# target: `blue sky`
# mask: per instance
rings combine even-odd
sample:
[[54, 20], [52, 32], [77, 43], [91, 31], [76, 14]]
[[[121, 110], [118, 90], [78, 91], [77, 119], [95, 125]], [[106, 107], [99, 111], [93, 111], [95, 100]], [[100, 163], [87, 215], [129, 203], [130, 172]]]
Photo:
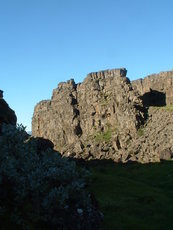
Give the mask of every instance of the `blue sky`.
[[16, 113], [18, 118], [18, 123], [22, 123], [29, 130], [31, 130], [31, 120], [35, 105], [41, 100], [50, 98], [53, 90], [59, 82], [74, 78], [76, 82], [81, 82], [85, 77], [87, 73], [104, 69], [125, 67], [128, 71], [128, 76], [131, 80], [161, 71], [173, 69], [173, 1], [171, 0], [0, 0], [0, 89], [4, 90], [4, 98]]

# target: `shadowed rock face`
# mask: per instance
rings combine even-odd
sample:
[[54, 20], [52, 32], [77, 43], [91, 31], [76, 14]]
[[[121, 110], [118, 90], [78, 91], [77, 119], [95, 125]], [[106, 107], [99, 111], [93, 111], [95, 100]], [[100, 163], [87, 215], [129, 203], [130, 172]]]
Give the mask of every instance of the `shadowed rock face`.
[[17, 118], [14, 111], [11, 109], [7, 103], [3, 98], [3, 92], [4, 91], [0, 90], [0, 128], [1, 130], [2, 123], [10, 124], [15, 125], [16, 125], [17, 119]]
[[165, 93], [150, 89], [150, 91], [145, 93], [141, 96], [142, 102], [143, 100], [143, 105], [147, 107], [154, 106], [165, 106], [166, 104], [166, 97]]
[[[132, 82], [133, 88], [135, 88], [140, 94], [146, 98], [147, 94], [150, 96], [150, 100], [152, 101], [153, 100], [155, 101], [156, 105], [160, 106], [173, 104], [173, 89], [172, 91], [173, 83], [173, 71], [165, 71], [167, 72], [162, 72], [158, 74], [149, 75], [143, 79], [136, 80]], [[148, 103], [150, 104], [149, 100], [148, 102]], [[153, 93], [154, 91], [155, 93], [155, 94]]]
[[[97, 154], [98, 148], [101, 148], [102, 143], [98, 143], [99, 135], [103, 142], [106, 141], [111, 141], [114, 135], [116, 149], [121, 148], [119, 139], [117, 136], [119, 132], [123, 132], [126, 136], [127, 139], [135, 135], [137, 128], [144, 123], [144, 118], [145, 116], [143, 106], [138, 94], [134, 91], [128, 78], [126, 78], [126, 69], [122, 68], [97, 72], [88, 74], [82, 83], [76, 85], [73, 79], [64, 83], [60, 83], [57, 88], [53, 90], [53, 94], [51, 100], [42, 101], [36, 105], [32, 121], [32, 135], [42, 137], [50, 140], [54, 143], [55, 149], [60, 151], [65, 154], [71, 154], [77, 157], [90, 158], [97, 158]], [[110, 154], [108, 150], [103, 150], [103, 159], [107, 153], [109, 159], [111, 153], [117, 151], [113, 147]]]

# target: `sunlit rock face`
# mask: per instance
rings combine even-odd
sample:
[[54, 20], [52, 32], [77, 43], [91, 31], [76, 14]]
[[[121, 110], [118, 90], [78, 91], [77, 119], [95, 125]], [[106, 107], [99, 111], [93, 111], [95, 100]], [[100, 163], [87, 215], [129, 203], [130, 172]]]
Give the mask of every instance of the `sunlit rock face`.
[[167, 72], [163, 72], [157, 75], [151, 75], [145, 78], [131, 82], [126, 76], [127, 70], [123, 68], [96, 72], [88, 74], [82, 83], [76, 84], [73, 79], [59, 84], [57, 88], [53, 90], [52, 98], [50, 100], [42, 101], [36, 105], [32, 121], [32, 135], [45, 138], [53, 142], [55, 149], [61, 152], [63, 156], [87, 159], [111, 159], [117, 162], [122, 162], [135, 161], [143, 163], [152, 162], [156, 162], [173, 158], [173, 121], [172, 123], [173, 109], [171, 106], [173, 102], [172, 91], [172, 86], [173, 78], [172, 71]]
[[[53, 90], [53, 94], [51, 100], [42, 101], [36, 105], [32, 121], [32, 135], [43, 137], [50, 140], [54, 143], [55, 149], [60, 151], [64, 154], [85, 158], [112, 158], [114, 156], [117, 160], [120, 158], [119, 149], [123, 148], [123, 139], [129, 140], [136, 135], [137, 128], [144, 123], [145, 116], [143, 106], [138, 94], [132, 88], [132, 86], [129, 80], [126, 76], [127, 70], [123, 68], [96, 72], [88, 74], [82, 83], [76, 84], [73, 79], [59, 84], [57, 88]], [[103, 151], [97, 152], [103, 148]]]
[[146, 103], [146, 106], [161, 106], [173, 104], [173, 71], [164, 71], [166, 72], [161, 72], [158, 74], [153, 74], [148, 76], [143, 79], [139, 79], [132, 82], [133, 87], [141, 94], [142, 98], [144, 101], [144, 106]]

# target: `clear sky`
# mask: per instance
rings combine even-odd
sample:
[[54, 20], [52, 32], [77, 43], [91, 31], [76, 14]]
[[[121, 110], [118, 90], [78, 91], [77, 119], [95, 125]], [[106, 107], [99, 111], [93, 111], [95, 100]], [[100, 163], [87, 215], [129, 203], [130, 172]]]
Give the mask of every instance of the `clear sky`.
[[125, 67], [128, 71], [128, 76], [131, 80], [161, 71], [173, 69], [173, 0], [0, 0], [0, 89], [4, 90], [4, 98], [16, 113], [18, 118], [18, 122], [27, 127], [27, 130], [31, 130], [31, 120], [35, 105], [41, 100], [50, 98], [53, 90], [59, 82], [74, 78], [76, 82], [82, 82], [87, 73], [104, 69]]

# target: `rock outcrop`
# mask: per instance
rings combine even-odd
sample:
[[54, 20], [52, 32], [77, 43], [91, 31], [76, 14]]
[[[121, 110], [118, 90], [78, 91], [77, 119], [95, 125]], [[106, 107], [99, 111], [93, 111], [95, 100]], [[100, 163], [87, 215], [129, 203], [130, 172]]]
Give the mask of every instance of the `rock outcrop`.
[[[137, 93], [133, 90], [130, 82], [126, 75], [126, 69], [114, 69], [88, 74], [82, 84], [75, 84], [74, 80], [70, 80], [65, 83], [60, 83], [53, 93], [51, 100], [42, 101], [36, 105], [32, 122], [32, 134], [35, 136], [43, 137], [50, 140], [54, 143], [55, 149], [65, 154], [86, 158], [109, 158], [120, 149], [121, 136], [127, 139], [131, 139], [136, 133], [137, 128], [141, 126], [144, 122], [145, 116], [144, 109]], [[115, 143], [110, 146], [116, 146], [116, 148], [112, 147], [105, 151], [104, 142], [112, 142], [113, 139]], [[97, 151], [101, 149], [102, 149], [100, 156]], [[125, 135], [119, 135], [122, 131]]]
[[169, 159], [173, 158], [173, 107], [150, 107], [148, 111], [148, 118], [144, 126], [139, 129], [138, 128], [137, 136], [134, 137], [129, 143], [127, 147], [126, 155], [132, 159], [132, 160], [141, 162], [145, 163], [150, 162], [157, 162], [161, 160], [169, 160]]
[[173, 71], [167, 71], [165, 72], [161, 72], [158, 74], [153, 74], [148, 76], [143, 79], [139, 79], [132, 82], [133, 87], [138, 90], [138, 91], [141, 95], [145, 106], [161, 106], [173, 104]]
[[3, 98], [3, 92], [4, 91], [0, 90], [0, 131], [3, 123], [9, 124], [16, 125], [17, 119], [17, 118], [14, 111], [11, 109], [7, 103]]
[[172, 148], [173, 133], [172, 112], [152, 106], [161, 106], [173, 104], [173, 100], [171, 88], [173, 78], [172, 71], [149, 76], [143, 80], [139, 80], [131, 82], [126, 76], [126, 68], [102, 71], [88, 74], [82, 83], [76, 84], [73, 79], [59, 84], [57, 88], [53, 90], [53, 94], [51, 100], [42, 101], [36, 105], [32, 121], [32, 133], [34, 136], [41, 137], [48, 139], [54, 144], [54, 148], [60, 152], [65, 156], [88, 159], [112, 159], [117, 162], [137, 161], [145, 163], [159, 161], [162, 159], [173, 159]]

